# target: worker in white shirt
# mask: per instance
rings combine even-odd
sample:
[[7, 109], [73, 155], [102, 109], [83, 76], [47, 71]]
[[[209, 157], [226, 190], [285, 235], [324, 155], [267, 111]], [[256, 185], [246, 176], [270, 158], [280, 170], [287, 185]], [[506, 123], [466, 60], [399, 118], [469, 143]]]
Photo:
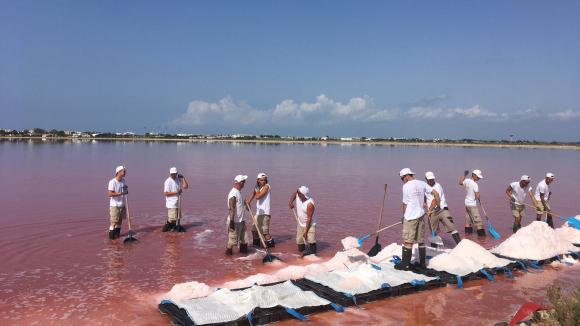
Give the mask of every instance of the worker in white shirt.
[[545, 213], [546, 215], [546, 222], [550, 227], [554, 228], [553, 219], [552, 220], [551, 209], [549, 203], [551, 196], [550, 184], [553, 182], [555, 177], [553, 173], [547, 173], [545, 178], [539, 182], [535, 189], [535, 197], [536, 215], [537, 213], [536, 220], [541, 221]]
[[176, 167], [172, 167], [169, 172], [170, 176], [165, 180], [164, 185], [164, 194], [166, 201], [166, 207], [168, 211], [168, 217], [166, 223], [162, 228], [162, 232], [166, 232], [172, 230], [176, 226], [176, 222], [181, 213], [177, 210], [179, 210], [179, 205], [178, 201], [181, 199], [182, 190], [188, 188], [188, 183], [186, 179], [183, 175], [179, 174]]
[[252, 200], [256, 198], [256, 218], [257, 224], [252, 229], [253, 241], [253, 245], [257, 247], [261, 247], [261, 242], [256, 227], [262, 232], [267, 247], [274, 247], [275, 245], [274, 240], [270, 234], [270, 221], [271, 217], [270, 210], [270, 201], [271, 187], [268, 181], [268, 176], [264, 173], [259, 173], [257, 177], [257, 182], [255, 187], [250, 196], [246, 200], [247, 205], [251, 205]]
[[477, 204], [480, 200], [480, 195], [478, 181], [484, 178], [481, 170], [476, 169], [472, 171], [471, 179], [466, 177], [470, 171], [465, 171], [464, 175], [459, 180], [459, 185], [464, 186], [466, 190], [465, 204], [466, 210], [466, 214], [465, 233], [469, 234], [473, 233], [473, 229], [472, 225], [476, 225], [478, 236], [486, 236], [481, 217]]
[[228, 195], [227, 201], [228, 211], [228, 217], [227, 221], [228, 231], [228, 241], [225, 253], [227, 255], [233, 255], [233, 247], [239, 244], [239, 249], [240, 253], [247, 253], [248, 249], [246, 229], [244, 218], [244, 201], [242, 198], [241, 191], [244, 186], [248, 176], [246, 175], [237, 175], [234, 179], [234, 184]]
[[409, 270], [412, 253], [412, 248], [414, 243], [418, 243], [419, 259], [419, 268], [426, 269], [426, 248], [424, 242], [424, 221], [426, 213], [424, 209], [425, 195], [432, 194], [434, 198], [428, 208], [427, 214], [431, 214], [436, 206], [440, 205], [440, 197], [437, 191], [422, 181], [414, 179], [414, 173], [408, 168], [404, 168], [398, 173], [403, 183], [403, 196], [402, 200], [403, 220], [403, 238], [404, 244], [402, 248], [402, 258], [400, 263], [395, 265], [395, 268], [399, 270]]
[[[431, 229], [434, 230], [438, 227], [440, 221], [444, 225], [446, 232], [451, 234], [457, 245], [461, 240], [460, 236], [454, 225], [452, 217], [450, 215], [443, 188], [439, 183], [435, 181], [435, 177], [434, 173], [429, 171], [430, 172], [426, 172], [425, 177], [427, 184], [435, 190], [439, 195], [440, 199], [440, 203], [434, 209], [429, 219], [431, 224]], [[426, 201], [427, 207], [430, 207], [434, 199], [433, 193], [426, 192]]]
[[[316, 234], [316, 229], [317, 221], [314, 215], [315, 209], [315, 204], [313, 198], [311, 197], [309, 188], [305, 186], [300, 186], [297, 191], [293, 192], [290, 198], [289, 205], [290, 209], [296, 208], [296, 210], [298, 221], [296, 235], [296, 241], [299, 251], [302, 252], [306, 250], [306, 246], [309, 246], [309, 250], [311, 254], [315, 255], [317, 251]], [[304, 242], [305, 239], [307, 243]]]
[[128, 187], [125, 181], [126, 171], [126, 167], [121, 165], [116, 168], [115, 173], [115, 177], [110, 180], [108, 184], [108, 196], [110, 199], [110, 204], [109, 211], [110, 217], [109, 238], [112, 240], [120, 237], [120, 234], [122, 222], [126, 217], [125, 197], [128, 193]]
[[527, 194], [531, 198], [532, 202], [535, 202], [535, 199], [532, 194], [532, 189], [529, 185], [531, 180], [528, 175], [522, 175], [519, 182], [517, 181], [510, 183], [505, 192], [508, 199], [510, 203], [510, 207], [512, 214], [514, 218], [513, 230], [514, 234], [521, 226], [521, 222], [525, 215], [525, 200]]

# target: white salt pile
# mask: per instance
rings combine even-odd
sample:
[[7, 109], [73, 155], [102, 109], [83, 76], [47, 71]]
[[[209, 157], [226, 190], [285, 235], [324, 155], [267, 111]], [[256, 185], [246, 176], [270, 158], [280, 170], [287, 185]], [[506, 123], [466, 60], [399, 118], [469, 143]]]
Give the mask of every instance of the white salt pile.
[[[354, 247], [352, 250], [337, 252], [333, 258], [325, 262], [319, 263], [315, 263], [303, 266], [288, 266], [269, 274], [260, 273], [241, 279], [224, 283], [221, 288], [235, 289], [249, 287], [255, 284], [261, 285], [274, 283], [289, 280], [293, 280], [302, 278], [306, 275], [315, 275], [334, 270], [344, 270], [349, 268], [353, 268], [361, 264], [369, 262], [369, 258], [364, 253]], [[311, 258], [313, 262], [319, 259]]]
[[550, 258], [573, 251], [577, 250], [571, 242], [562, 237], [545, 223], [540, 221], [534, 221], [531, 224], [520, 229], [501, 244], [490, 251], [507, 257], [520, 259], [541, 260]]
[[359, 244], [358, 239], [355, 237], [350, 236], [341, 240], [344, 250], [349, 250], [351, 249], [360, 247]]
[[214, 292], [216, 289], [209, 286], [207, 284], [194, 281], [190, 282], [175, 284], [169, 292], [164, 297], [173, 301], [182, 300], [192, 299], [207, 296]]
[[448, 273], [462, 276], [479, 271], [483, 268], [493, 268], [507, 266], [511, 261], [501, 258], [495, 256], [478, 244], [468, 239], [464, 239], [453, 249], [447, 253], [443, 253], [432, 258], [429, 262], [427, 267], [435, 270], [448, 272]]
[[[556, 234], [560, 237], [565, 239], [574, 244], [580, 244], [580, 230], [577, 229], [568, 225], [566, 222], [563, 226], [555, 230]], [[580, 215], [575, 216], [576, 220], [580, 220]]]
[[[382, 249], [376, 256], [370, 258], [372, 262], [377, 263], [385, 263], [391, 261], [393, 256], [402, 257], [402, 246], [396, 243], [392, 243]], [[440, 249], [429, 247], [427, 247], [426, 255], [433, 257], [442, 253], [445, 253], [451, 251], [448, 249]], [[413, 248], [412, 261], [418, 260], [418, 245], [415, 244]]]

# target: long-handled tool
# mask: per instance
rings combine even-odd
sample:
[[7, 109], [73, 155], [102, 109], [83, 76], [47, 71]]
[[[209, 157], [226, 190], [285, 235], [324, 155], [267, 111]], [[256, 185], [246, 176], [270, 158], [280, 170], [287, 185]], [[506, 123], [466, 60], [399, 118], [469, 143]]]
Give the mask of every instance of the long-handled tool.
[[261, 242], [266, 252], [266, 256], [262, 259], [263, 263], [273, 262], [275, 260], [282, 260], [277, 257], [271, 254], [271, 253], [267, 245], [260, 229], [258, 225], [256, 217], [253, 213], [250, 206], [246, 203], [247, 208], [249, 212], [252, 217], [254, 223], [254, 227], [255, 227], [258, 234]]
[[[368, 256], [373, 257], [375, 256], [381, 251], [382, 247], [379, 242], [379, 233], [377, 233], [375, 243], [368, 253]], [[384, 190], [382, 202], [380, 209], [378, 222], [377, 229], [378, 230], [379, 230], [382, 224], [383, 211], [387, 192], [387, 184], [384, 185]]]
[[[576, 219], [576, 217], [572, 216], [568, 217], [564, 217], [550, 211], [549, 214], [556, 217], [560, 218], [563, 221], [567, 222], [569, 226], [573, 227], [579, 230], [580, 230], [580, 220]], [[524, 203], [524, 205], [534, 209], [537, 209], [534, 206]]]
[[129, 230], [126, 238], [125, 238], [123, 242], [125, 243], [137, 241], [139, 239], [137, 239], [133, 236], [133, 232], [132, 232], [130, 215], [129, 210], [128, 199], [128, 195], [124, 195], [125, 197], [125, 204], [127, 219], [128, 224], [128, 228]]
[[176, 224], [172, 230], [172, 232], [186, 232], [186, 230], [180, 223], [181, 218], [182, 214], [181, 205], [181, 195], [179, 195], [178, 198], [178, 215]]
[[430, 238], [429, 236], [429, 241], [431, 245], [431, 247], [439, 248], [440, 247], [444, 247], [444, 244], [442, 238], [438, 235], [437, 235], [435, 231], [432, 227], [431, 222], [431, 215], [429, 214], [427, 214], [428, 223], [431, 234]]
[[487, 214], [483, 205], [480, 200], [480, 202], [479, 203], [481, 207], [485, 217], [488, 224], [488, 230], [491, 235], [496, 239], [500, 239], [501, 237], [501, 236], [498, 231], [494, 228]]
[[[360, 238], [356, 238], [358, 242], [358, 247], [362, 246], [363, 242], [367, 240], [373, 235], [377, 234], [383, 231], [391, 228], [400, 224], [402, 224], [402, 222], [398, 222], [382, 228], [370, 234], [368, 234]], [[373, 257], [370, 255], [369, 255], [369, 256]]]
[[[304, 256], [309, 255], [313, 254], [312, 253], [310, 249], [310, 247], [307, 241], [306, 242], [306, 238], [302, 235], [302, 238], [305, 245], [305, 249], [306, 253], [305, 252]], [[292, 212], [295, 218], [297, 225], [300, 225], [297, 215], [294, 209], [291, 209]]]

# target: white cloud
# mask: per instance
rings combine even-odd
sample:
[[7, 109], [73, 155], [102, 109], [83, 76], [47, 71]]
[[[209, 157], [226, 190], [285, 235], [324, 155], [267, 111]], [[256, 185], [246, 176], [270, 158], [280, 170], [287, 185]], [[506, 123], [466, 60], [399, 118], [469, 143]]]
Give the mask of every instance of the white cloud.
[[[270, 109], [257, 109], [243, 102], [233, 100], [230, 96], [225, 97], [216, 102], [209, 102], [196, 100], [189, 103], [187, 110], [181, 117], [173, 121], [174, 125], [189, 126], [200, 126], [206, 124], [212, 124], [220, 126], [262, 126], [268, 124], [274, 126], [287, 126], [295, 124], [306, 123], [313, 125], [325, 126], [342, 123], [378, 123], [406, 119], [435, 119], [440, 120], [463, 119], [475, 119], [499, 122], [526, 119], [526, 120], [547, 118], [553, 120], [564, 120], [580, 118], [580, 111], [574, 111], [570, 110], [548, 113], [533, 109], [520, 110], [509, 113], [499, 113], [488, 110], [476, 105], [467, 108], [457, 107], [450, 107], [414, 106], [406, 110], [397, 108], [379, 108], [374, 105], [372, 98], [367, 96], [359, 97], [354, 97], [345, 102], [337, 101], [321, 93], [313, 102], [299, 102], [287, 98]], [[441, 96], [426, 99], [444, 100], [447, 96]]]

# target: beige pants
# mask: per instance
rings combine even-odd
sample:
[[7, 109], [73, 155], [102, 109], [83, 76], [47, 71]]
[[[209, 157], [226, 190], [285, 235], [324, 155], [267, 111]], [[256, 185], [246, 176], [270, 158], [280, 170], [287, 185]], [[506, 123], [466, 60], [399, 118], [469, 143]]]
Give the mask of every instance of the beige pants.
[[408, 220], [404, 219], [403, 224], [403, 241], [406, 243], [415, 243], [424, 244], [424, 230], [425, 226], [424, 221], [425, 214], [423, 216], [417, 219], [412, 220]]
[[431, 228], [432, 230], [436, 230], [438, 226], [439, 222], [441, 222], [445, 227], [446, 233], [450, 233], [456, 230], [452, 221], [449, 211], [445, 209], [440, 209], [440, 210], [433, 212], [431, 216], [430, 215]]
[[545, 207], [540, 200], [536, 202], [536, 214], [538, 215], [542, 215], [548, 212], [549, 209], [550, 211], [550, 206], [548, 202], [547, 201]]
[[[310, 244], [316, 244], [316, 230], [315, 232], [316, 225], [311, 225], [309, 229], [307, 234], [306, 241]], [[297, 226], [296, 241], [297, 244], [304, 244], [303, 233], [304, 235], [305, 227], [303, 227], [298, 224]]]
[[110, 211], [109, 209], [110, 217], [110, 221], [111, 225], [121, 225], [123, 220], [126, 218], [126, 208], [124, 207], [110, 206]]
[[178, 208], [168, 208], [168, 219], [166, 219], [170, 222], [176, 222], [178, 217]]
[[515, 219], [519, 219], [521, 221], [525, 216], [525, 206], [523, 205], [519, 205], [512, 203], [510, 203], [510, 207], [512, 215]]
[[483, 228], [483, 225], [479, 210], [477, 206], [466, 206], [466, 224], [473, 225], [475, 225], [477, 229], [479, 229]]
[[[269, 230], [270, 228], [270, 215], [259, 215], [256, 217], [257, 223], [257, 225], [261, 232], [264, 237], [265, 240], [269, 240], [271, 238]], [[257, 231], [255, 225], [253, 228], [252, 226], [252, 231], [253, 239], [259, 239], [259, 235]]]
[[234, 222], [235, 228], [234, 230], [229, 229], [229, 221], [228, 219], [227, 225], [228, 235], [228, 239], [227, 248], [231, 248], [238, 245], [238, 241], [241, 244], [247, 244], [248, 240], [247, 238], [245, 221], [239, 222]]

